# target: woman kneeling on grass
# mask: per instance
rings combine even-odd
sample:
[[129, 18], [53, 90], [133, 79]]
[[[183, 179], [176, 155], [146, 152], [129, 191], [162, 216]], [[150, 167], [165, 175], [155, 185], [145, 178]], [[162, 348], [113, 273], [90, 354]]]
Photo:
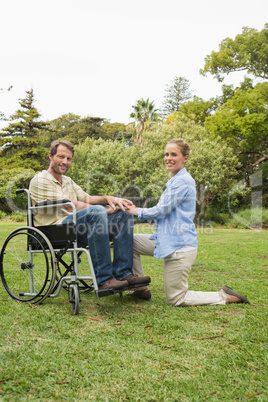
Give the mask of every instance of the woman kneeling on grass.
[[[164, 160], [166, 166], [173, 176], [166, 184], [166, 188], [156, 206], [151, 208], [139, 208], [132, 206], [128, 208], [128, 212], [138, 216], [139, 220], [155, 220], [156, 231], [153, 235], [143, 234], [134, 234], [134, 250], [133, 273], [139, 276], [144, 276], [140, 255], [147, 255], [164, 259], [164, 279], [166, 300], [168, 304], [176, 306], [223, 305], [227, 303], [249, 303], [246, 297], [225, 286], [218, 292], [188, 291], [188, 276], [197, 254], [197, 235], [193, 221], [196, 207], [196, 194], [195, 181], [187, 171], [185, 165], [189, 157], [190, 149], [189, 145], [182, 139], [175, 139], [168, 142], [166, 146]], [[132, 296], [148, 300], [152, 296], [147, 287], [130, 293]]]

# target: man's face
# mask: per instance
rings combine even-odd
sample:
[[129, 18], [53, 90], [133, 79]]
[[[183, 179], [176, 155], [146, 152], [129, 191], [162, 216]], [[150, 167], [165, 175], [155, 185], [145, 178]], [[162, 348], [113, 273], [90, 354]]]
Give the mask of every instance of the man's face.
[[50, 153], [49, 155], [50, 163], [50, 167], [53, 171], [54, 173], [62, 175], [66, 173], [70, 166], [72, 161], [73, 155], [71, 151], [65, 146], [61, 144], [57, 147], [57, 152], [53, 157]]

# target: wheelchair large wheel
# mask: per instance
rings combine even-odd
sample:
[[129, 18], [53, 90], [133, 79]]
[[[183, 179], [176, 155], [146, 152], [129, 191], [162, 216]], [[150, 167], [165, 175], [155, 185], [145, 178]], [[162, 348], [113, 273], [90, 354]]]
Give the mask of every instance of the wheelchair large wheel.
[[6, 239], [2, 248], [0, 256], [0, 274], [2, 282], [7, 292], [13, 299], [24, 302], [30, 302], [34, 304], [41, 303], [50, 294], [54, 284], [56, 275], [55, 260], [56, 262], [55, 254], [50, 242], [44, 234], [39, 229], [28, 227], [22, 227], [13, 231]]

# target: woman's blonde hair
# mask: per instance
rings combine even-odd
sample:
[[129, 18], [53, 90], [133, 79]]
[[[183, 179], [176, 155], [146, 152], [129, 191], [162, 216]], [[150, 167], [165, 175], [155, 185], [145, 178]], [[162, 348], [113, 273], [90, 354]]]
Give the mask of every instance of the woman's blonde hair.
[[168, 144], [172, 144], [173, 143], [177, 145], [181, 150], [181, 152], [183, 155], [184, 156], [189, 156], [190, 154], [190, 148], [189, 144], [182, 139], [173, 139], [169, 141]]

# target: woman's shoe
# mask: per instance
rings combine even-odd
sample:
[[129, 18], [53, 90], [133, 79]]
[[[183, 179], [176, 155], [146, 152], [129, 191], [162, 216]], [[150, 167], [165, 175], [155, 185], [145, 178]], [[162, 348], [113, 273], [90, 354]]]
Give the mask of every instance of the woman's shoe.
[[149, 300], [151, 297], [151, 293], [149, 289], [145, 289], [147, 290], [139, 290], [131, 292], [128, 293], [127, 296], [132, 296], [132, 297], [141, 299], [145, 300]]
[[222, 289], [226, 294], [237, 297], [242, 303], [250, 304], [249, 300], [243, 295], [235, 291], [231, 288], [225, 285]]

